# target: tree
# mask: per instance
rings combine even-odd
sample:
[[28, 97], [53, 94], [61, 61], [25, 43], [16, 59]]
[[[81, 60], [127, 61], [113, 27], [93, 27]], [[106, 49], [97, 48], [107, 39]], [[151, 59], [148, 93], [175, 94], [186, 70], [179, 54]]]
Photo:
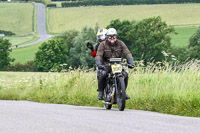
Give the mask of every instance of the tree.
[[60, 35], [55, 38], [62, 38], [64, 42], [64, 43], [66, 46], [68, 54], [67, 54], [69, 57], [69, 52], [71, 48], [73, 45], [73, 40], [77, 35], [78, 37], [79, 32], [75, 30], [71, 30], [67, 31]]
[[0, 71], [4, 71], [7, 70], [8, 67], [13, 60], [14, 62], [14, 59], [10, 58], [10, 57], [9, 55], [12, 50], [11, 48], [10, 50], [11, 44], [9, 41], [10, 40], [4, 39], [1, 37], [0, 38]]
[[39, 49], [36, 53], [35, 60], [35, 64], [39, 71], [45, 71], [47, 72], [51, 70], [58, 71], [62, 70], [61, 64], [66, 64], [68, 59], [67, 52], [66, 44], [65, 46], [64, 43], [63, 39], [55, 38], [51, 40], [50, 40], [47, 42], [42, 43], [42, 44], [39, 48]]
[[190, 38], [188, 47], [189, 49], [189, 54], [190, 58], [195, 59], [200, 59], [200, 53], [199, 55], [200, 51], [200, 27]]
[[73, 67], [88, 67], [90, 68], [95, 66], [95, 62], [91, 54], [90, 50], [89, 50], [86, 45], [88, 41], [94, 44], [94, 40], [96, 39], [95, 32], [94, 30], [90, 28], [84, 27], [80, 33], [79, 33], [77, 37], [75, 37], [73, 41], [73, 45], [71, 49], [70, 50], [70, 65]]
[[162, 51], [168, 52], [168, 49], [169, 51], [171, 45], [170, 41], [171, 39], [168, 34], [175, 33], [175, 29], [173, 27], [169, 27], [165, 22], [161, 21], [161, 17], [154, 17], [152, 18], [145, 19], [141, 21], [134, 25], [133, 26], [130, 31], [128, 31], [127, 35], [127, 39], [130, 40], [131, 44], [130, 49], [133, 56], [136, 60], [140, 60], [143, 59], [145, 63], [152, 60], [155, 61], [162, 61], [164, 58]]

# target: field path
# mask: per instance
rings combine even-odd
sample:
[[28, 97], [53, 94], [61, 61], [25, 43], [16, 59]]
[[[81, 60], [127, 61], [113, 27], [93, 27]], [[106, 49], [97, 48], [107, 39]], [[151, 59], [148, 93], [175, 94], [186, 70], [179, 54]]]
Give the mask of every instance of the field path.
[[[18, 46], [19, 47], [23, 47], [31, 45], [42, 42], [50, 38], [51, 37], [53, 37], [53, 35], [48, 35], [46, 29], [46, 12], [45, 5], [41, 3], [36, 3], [38, 7], [38, 11], [36, 12], [38, 12], [37, 21], [37, 26], [38, 32], [40, 39], [39, 39], [36, 41], [26, 44]], [[12, 49], [15, 48], [17, 47], [12, 47]]]
[[91, 107], [75, 106], [59, 104], [47, 104], [39, 103], [24, 101], [8, 101], [0, 100], [0, 132], [5, 133], [103, 133], [166, 133], [200, 133], [200, 118], [186, 117], [176, 116], [172, 115], [168, 115], [152, 112], [147, 111], [131, 110], [119, 111], [115, 109], [107, 110], [103, 108]]

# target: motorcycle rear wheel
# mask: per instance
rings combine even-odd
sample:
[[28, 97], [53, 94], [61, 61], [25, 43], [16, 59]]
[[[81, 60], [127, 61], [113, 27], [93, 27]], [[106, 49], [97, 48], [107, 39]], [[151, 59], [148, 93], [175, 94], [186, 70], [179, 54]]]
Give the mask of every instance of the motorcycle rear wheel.
[[119, 89], [117, 96], [117, 102], [118, 108], [120, 111], [124, 111], [126, 102], [126, 96], [125, 87], [124, 78], [123, 77], [119, 77], [118, 84], [118, 91]]

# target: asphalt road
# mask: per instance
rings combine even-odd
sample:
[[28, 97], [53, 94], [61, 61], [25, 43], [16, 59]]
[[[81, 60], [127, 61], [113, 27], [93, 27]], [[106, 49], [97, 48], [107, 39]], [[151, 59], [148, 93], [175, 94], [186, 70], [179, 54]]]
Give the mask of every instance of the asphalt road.
[[0, 133], [200, 133], [200, 118], [186, 117], [177, 116], [171, 115], [167, 115], [153, 112], [132, 110], [119, 111], [115, 109], [109, 110], [102, 108], [90, 107], [76, 106], [57, 104], [47, 104], [39, 103], [24, 101], [0, 101]]
[[[19, 47], [23, 47], [39, 43], [44, 41], [50, 38], [51, 37], [53, 37], [53, 35], [48, 35], [46, 29], [46, 12], [45, 5], [41, 3], [36, 3], [38, 7], [38, 11], [37, 22], [37, 26], [38, 32], [40, 39], [39, 39], [36, 41], [26, 44], [18, 46]], [[16, 48], [17, 47], [12, 47], [12, 49]]]

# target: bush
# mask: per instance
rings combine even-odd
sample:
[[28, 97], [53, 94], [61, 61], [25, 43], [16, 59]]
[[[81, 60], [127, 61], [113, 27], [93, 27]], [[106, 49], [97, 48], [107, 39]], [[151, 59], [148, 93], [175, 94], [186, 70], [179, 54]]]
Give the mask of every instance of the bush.
[[47, 4], [47, 7], [51, 7], [56, 8], [56, 4]]
[[25, 64], [18, 63], [12, 64], [13, 65], [9, 66], [8, 71], [15, 71], [30, 72], [36, 72], [37, 70], [36, 65], [35, 67], [34, 61], [29, 61]]
[[9, 36], [16, 35], [16, 34], [10, 31], [0, 30], [0, 34], [4, 34], [5, 36]]

